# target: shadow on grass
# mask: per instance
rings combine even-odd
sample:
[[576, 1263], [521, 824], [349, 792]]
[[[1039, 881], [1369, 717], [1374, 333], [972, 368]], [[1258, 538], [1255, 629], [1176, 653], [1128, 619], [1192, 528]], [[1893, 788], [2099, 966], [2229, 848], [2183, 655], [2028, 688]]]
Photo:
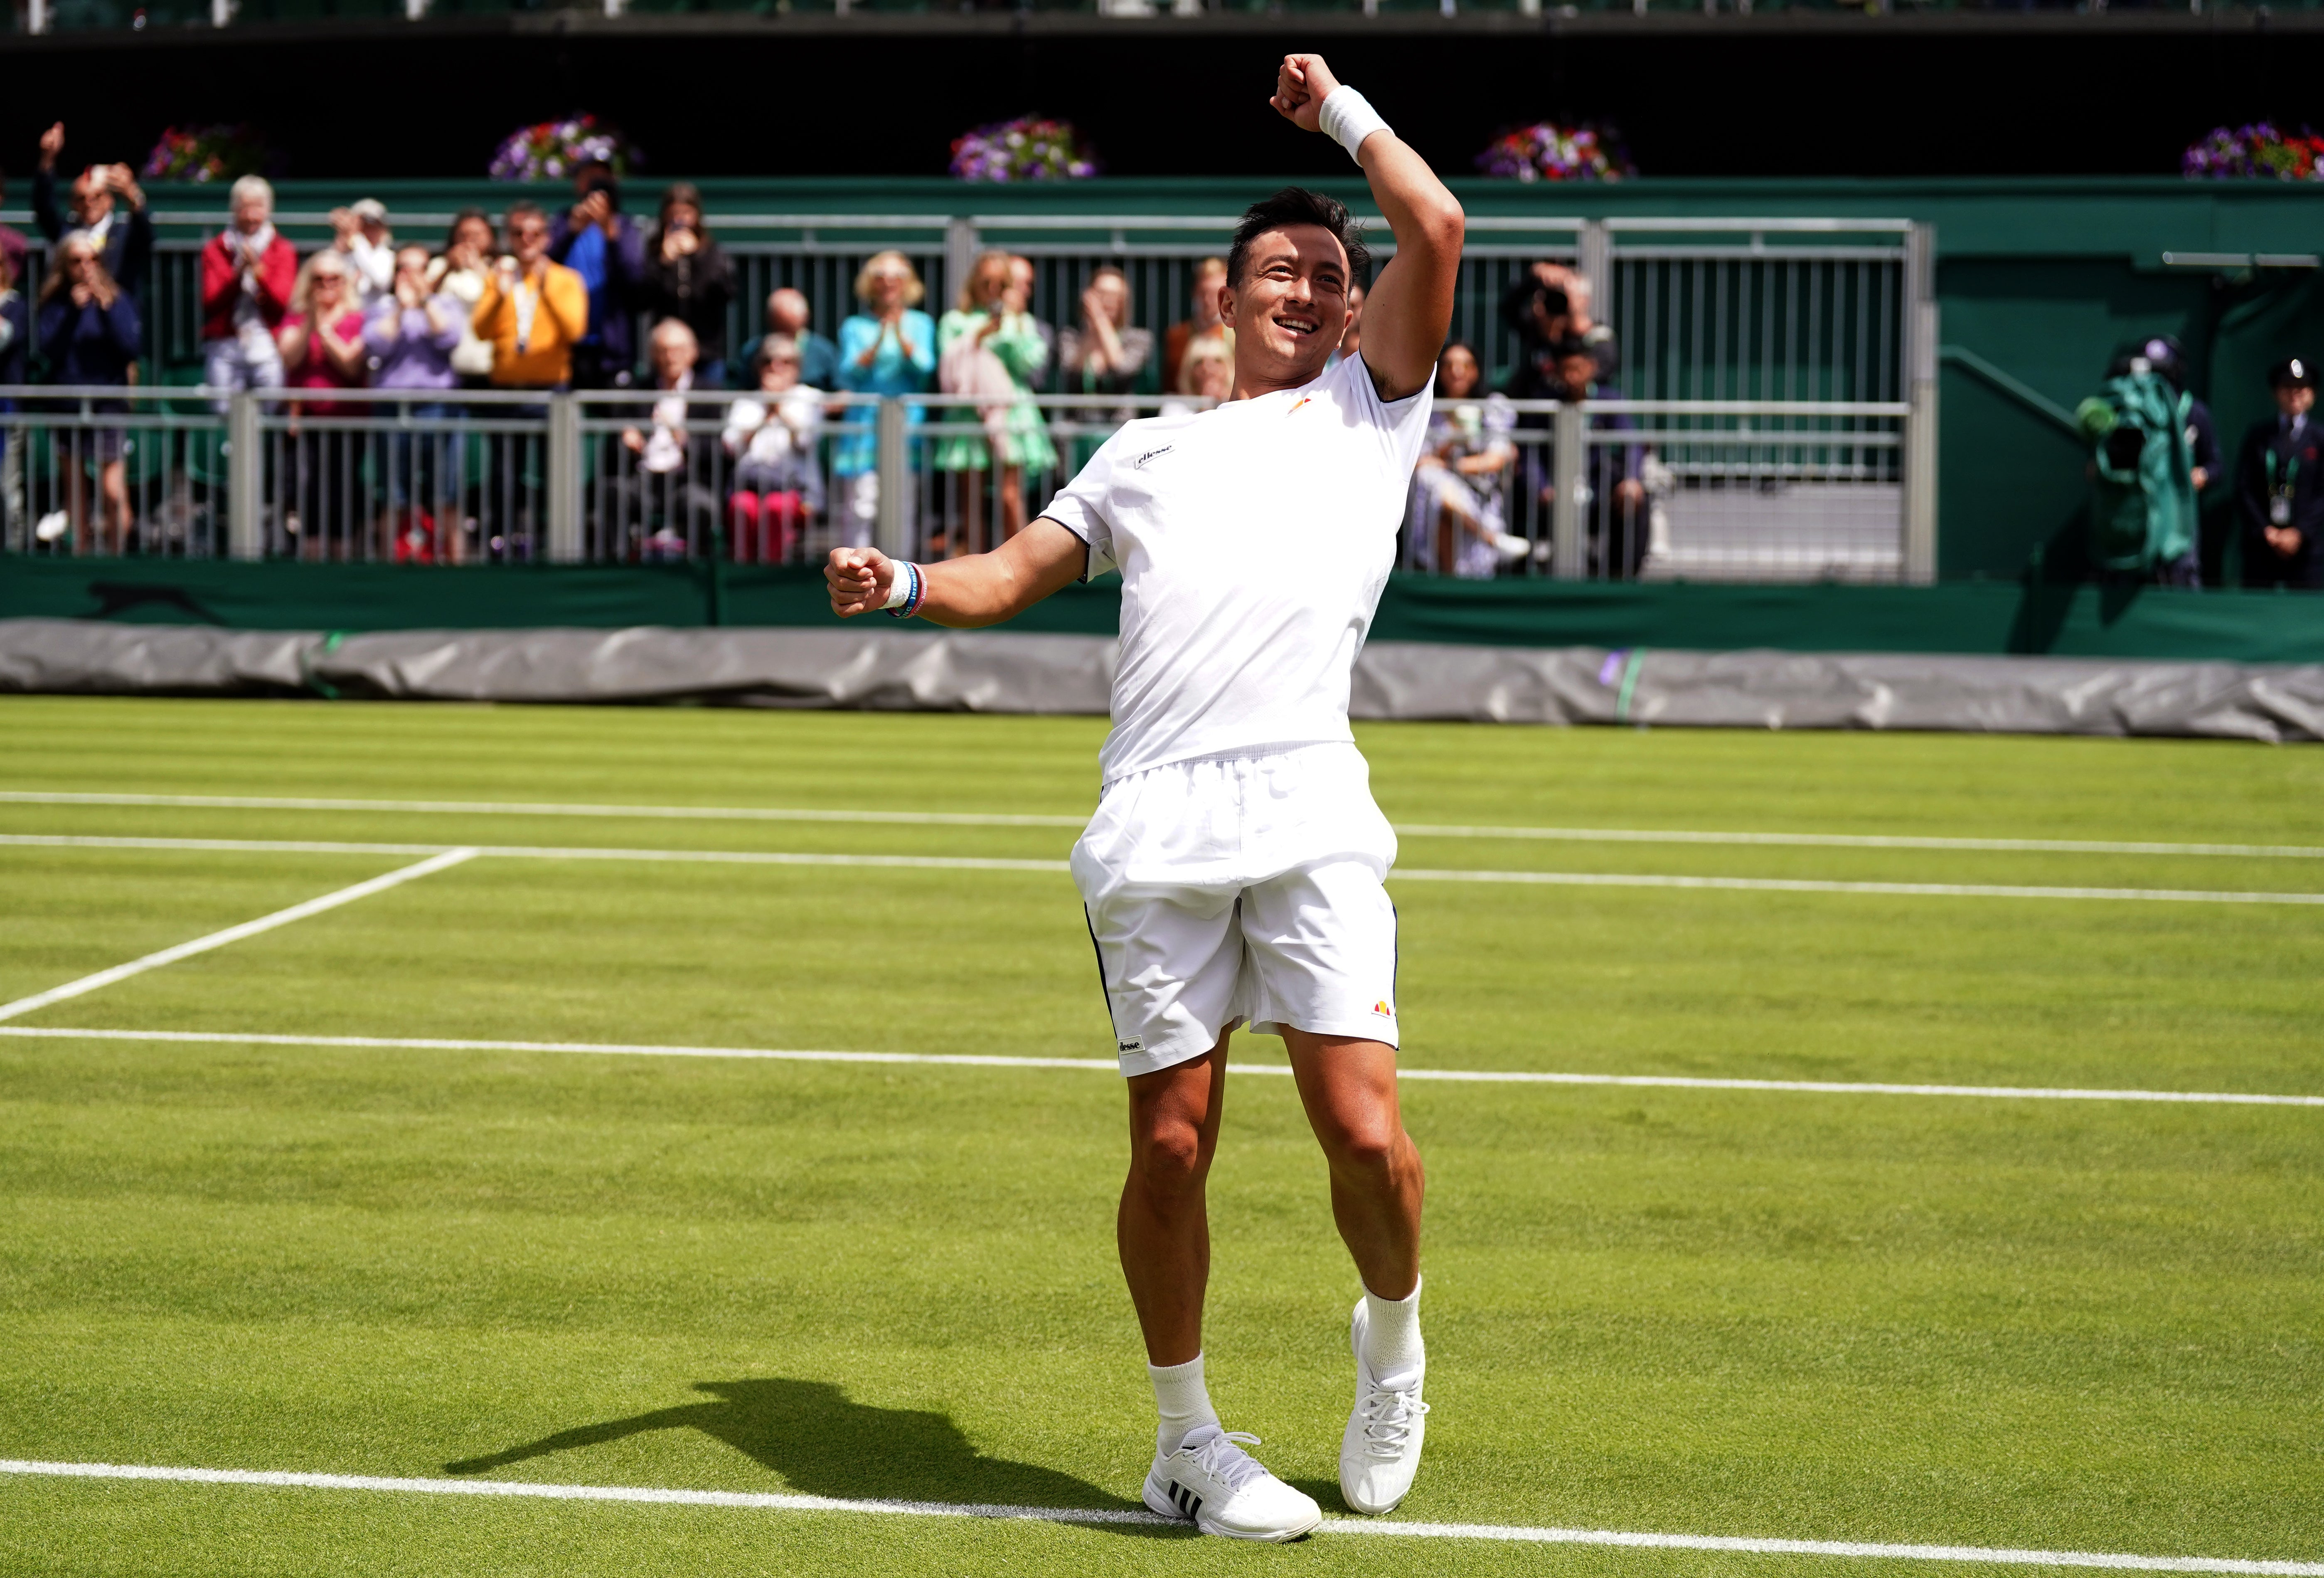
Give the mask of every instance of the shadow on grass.
[[[696, 1429], [742, 1453], [781, 1476], [796, 1492], [837, 1499], [925, 1501], [1011, 1508], [1143, 1512], [1143, 1507], [1056, 1470], [981, 1454], [948, 1417], [931, 1411], [880, 1408], [850, 1401], [835, 1383], [766, 1378], [696, 1384], [713, 1399], [575, 1427], [489, 1454], [447, 1463], [447, 1473], [476, 1474], [549, 1455], [660, 1430]], [[1099, 1522], [1091, 1526], [1120, 1533], [1164, 1537], [1194, 1534], [1190, 1527], [1134, 1522]]]

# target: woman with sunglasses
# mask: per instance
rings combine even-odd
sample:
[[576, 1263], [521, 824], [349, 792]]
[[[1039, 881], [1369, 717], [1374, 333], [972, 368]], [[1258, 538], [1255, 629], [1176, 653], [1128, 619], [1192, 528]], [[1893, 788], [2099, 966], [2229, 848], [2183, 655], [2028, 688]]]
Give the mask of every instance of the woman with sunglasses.
[[[928, 314], [918, 309], [926, 290], [907, 256], [891, 249], [868, 258], [854, 284], [863, 309], [843, 322], [839, 340], [839, 385], [846, 392], [892, 396], [922, 393], [929, 388], [936, 365], [936, 325]], [[835, 525], [844, 545], [862, 547], [870, 545], [880, 502], [873, 410], [862, 406], [848, 411], [848, 431], [835, 443], [832, 470], [841, 497]], [[923, 408], [908, 407], [909, 423], [917, 427], [926, 417]], [[911, 474], [918, 475], [919, 455], [917, 440], [913, 447]], [[908, 517], [910, 501], [902, 502]]]
[[[352, 526], [365, 514], [354, 495], [359, 484], [361, 432], [328, 427], [344, 419], [364, 415], [368, 408], [319, 398], [290, 405], [291, 507], [283, 519], [286, 531], [297, 538], [301, 558], [350, 557]], [[368, 353], [363, 338], [364, 318], [355, 304], [351, 266], [344, 254], [330, 248], [311, 255], [300, 271], [279, 335], [287, 389], [360, 388], [368, 382]]]

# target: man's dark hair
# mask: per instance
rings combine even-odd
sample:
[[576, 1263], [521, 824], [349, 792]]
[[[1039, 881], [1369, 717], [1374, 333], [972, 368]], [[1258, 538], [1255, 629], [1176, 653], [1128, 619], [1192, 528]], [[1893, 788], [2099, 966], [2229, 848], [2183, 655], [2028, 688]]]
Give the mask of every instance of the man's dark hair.
[[503, 225], [512, 229], [519, 217], [528, 217], [546, 220], [547, 217], [544, 209], [539, 205], [530, 200], [521, 200], [511, 204], [505, 211]]
[[1360, 281], [1368, 270], [1370, 258], [1359, 225], [1352, 220], [1345, 205], [1325, 194], [1289, 186], [1250, 207], [1236, 227], [1227, 262], [1227, 281], [1230, 288], [1239, 285], [1244, 276], [1252, 243], [1264, 233], [1293, 226], [1316, 226], [1329, 230], [1338, 238], [1347, 254], [1351, 285]]

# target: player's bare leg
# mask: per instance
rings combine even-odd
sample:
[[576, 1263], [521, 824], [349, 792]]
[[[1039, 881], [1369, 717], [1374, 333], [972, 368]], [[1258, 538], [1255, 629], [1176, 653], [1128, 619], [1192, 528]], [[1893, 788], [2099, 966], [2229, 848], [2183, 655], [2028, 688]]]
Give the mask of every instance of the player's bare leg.
[[1117, 1216], [1120, 1256], [1152, 1366], [1181, 1366], [1201, 1353], [1202, 1311], [1210, 1261], [1205, 1185], [1220, 1131], [1229, 1032], [1204, 1057], [1129, 1080], [1131, 1159]]
[[1132, 1158], [1118, 1215], [1120, 1255], [1146, 1342], [1159, 1417], [1156, 1458], [1142, 1490], [1143, 1500], [1157, 1513], [1193, 1518], [1206, 1533], [1277, 1542], [1299, 1537], [1321, 1523], [1321, 1511], [1311, 1498], [1279, 1481], [1241, 1449], [1258, 1438], [1225, 1431], [1210, 1402], [1203, 1372], [1200, 1323], [1209, 1266], [1205, 1182], [1218, 1140], [1230, 1030], [1204, 1057], [1129, 1080]]
[[1340, 1484], [1350, 1505], [1360, 1512], [1381, 1513], [1397, 1506], [1408, 1490], [1420, 1461], [1427, 1406], [1422, 1399], [1425, 1364], [1418, 1322], [1420, 1221], [1425, 1178], [1418, 1152], [1401, 1124], [1393, 1047], [1379, 1042], [1286, 1030], [1285, 1038], [1301, 1097], [1329, 1167], [1333, 1215], [1366, 1289], [1351, 1314], [1351, 1342], [1357, 1365], [1356, 1398], [1342, 1445]]

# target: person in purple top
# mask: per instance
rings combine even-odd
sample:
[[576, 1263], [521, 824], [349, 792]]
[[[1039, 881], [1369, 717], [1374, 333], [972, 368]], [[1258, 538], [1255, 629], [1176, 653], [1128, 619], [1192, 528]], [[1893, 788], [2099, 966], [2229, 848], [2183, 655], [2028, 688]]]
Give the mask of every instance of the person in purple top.
[[[51, 271], [40, 296], [37, 340], [50, 364], [52, 383], [60, 385], [125, 386], [139, 348], [140, 323], [134, 301], [106, 269], [97, 244], [84, 232], [73, 231], [57, 244]], [[82, 409], [78, 401], [64, 401], [53, 433], [57, 472], [65, 483], [68, 518], [78, 551], [87, 551], [90, 533], [86, 495], [88, 469], [97, 471], [103, 502], [101, 533], [107, 552], [121, 553], [128, 538], [131, 513], [125, 472], [126, 435], [120, 429], [66, 426], [64, 414]], [[125, 401], [98, 398], [90, 409], [99, 412], [126, 412]]]
[[374, 364], [372, 388], [410, 392], [426, 397], [407, 405], [374, 408], [427, 426], [418, 433], [401, 426], [388, 438], [388, 512], [381, 524], [382, 554], [407, 560], [461, 559], [462, 532], [455, 529], [454, 504], [460, 495], [459, 438], [451, 427], [457, 412], [446, 398], [460, 383], [451, 360], [468, 312], [451, 294], [431, 291], [426, 280], [429, 256], [425, 246], [407, 245], [395, 254], [392, 290], [374, 301], [362, 335]]

